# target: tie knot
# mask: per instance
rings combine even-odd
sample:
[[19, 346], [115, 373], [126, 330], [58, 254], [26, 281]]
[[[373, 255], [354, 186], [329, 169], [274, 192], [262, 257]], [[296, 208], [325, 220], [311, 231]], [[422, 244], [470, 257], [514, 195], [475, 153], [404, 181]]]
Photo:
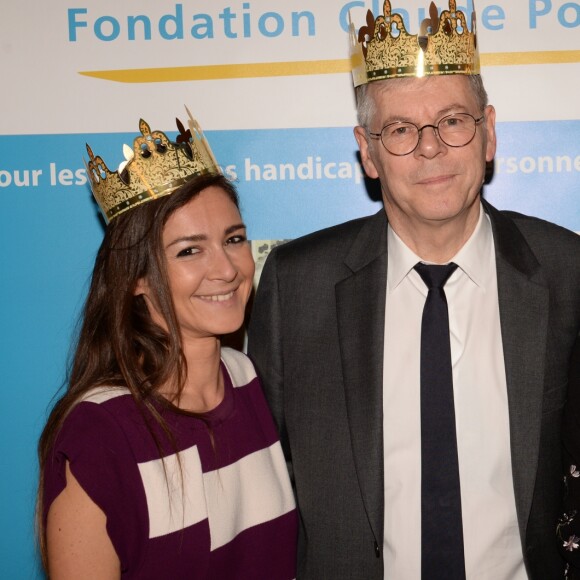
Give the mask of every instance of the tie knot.
[[451, 263], [444, 265], [428, 265], [420, 262], [415, 265], [414, 269], [419, 273], [425, 284], [429, 289], [436, 288], [443, 288], [448, 279], [457, 268], [457, 264], [451, 262]]

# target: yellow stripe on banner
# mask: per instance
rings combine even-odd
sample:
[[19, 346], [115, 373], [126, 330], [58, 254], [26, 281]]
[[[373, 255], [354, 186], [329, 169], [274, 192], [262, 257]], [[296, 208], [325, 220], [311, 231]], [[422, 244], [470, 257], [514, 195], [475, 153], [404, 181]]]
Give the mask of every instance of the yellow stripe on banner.
[[567, 64], [580, 62], [580, 50], [571, 50], [567, 51], [541, 51], [490, 53], [481, 55], [481, 65], [486, 66], [525, 65], [554, 64]]
[[91, 71], [79, 72], [83, 75], [120, 82], [133, 83], [168, 82], [194, 80], [207, 80], [270, 77], [283, 76], [332, 74], [350, 72], [350, 62], [347, 58], [342, 60], [330, 60], [260, 63], [218, 65], [160, 68], [99, 71]]
[[[239, 78], [252, 78], [303, 75], [314, 75], [344, 73], [350, 72], [350, 59], [345, 59], [331, 60], [236, 64], [180, 67], [93, 71], [80, 71], [79, 74], [100, 79], [128, 83], [175, 82], [179, 81], [232, 79]], [[480, 55], [482, 66], [557, 64], [580, 63], [580, 49], [569, 51], [545, 51], [489, 53]]]

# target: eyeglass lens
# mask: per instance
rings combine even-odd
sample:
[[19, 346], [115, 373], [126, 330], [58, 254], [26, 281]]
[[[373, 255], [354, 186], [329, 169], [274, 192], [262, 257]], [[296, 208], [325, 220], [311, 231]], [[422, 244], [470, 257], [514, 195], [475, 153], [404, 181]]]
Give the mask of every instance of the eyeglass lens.
[[422, 130], [430, 128], [434, 129], [443, 143], [449, 146], [458, 147], [467, 145], [473, 138], [475, 134], [477, 121], [472, 115], [465, 113], [459, 113], [444, 117], [435, 125], [426, 125], [420, 128], [410, 122], [399, 122], [390, 124], [384, 127], [381, 132], [381, 140], [385, 148], [394, 155], [404, 155], [412, 152], [418, 145]]

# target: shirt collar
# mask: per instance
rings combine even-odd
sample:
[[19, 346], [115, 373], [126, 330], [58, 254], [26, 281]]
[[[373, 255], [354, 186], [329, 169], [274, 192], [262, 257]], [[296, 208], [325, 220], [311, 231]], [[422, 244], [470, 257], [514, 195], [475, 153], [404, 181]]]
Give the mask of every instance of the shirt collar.
[[[490, 254], [493, 250], [493, 241], [491, 223], [482, 206], [480, 206], [479, 218], [476, 227], [468, 240], [458, 252], [450, 261], [456, 263], [463, 272], [478, 286], [485, 288], [485, 284], [491, 265]], [[388, 288], [392, 290], [396, 288], [421, 259], [411, 250], [405, 244], [389, 225], [387, 234], [388, 244], [388, 263], [387, 280]]]
[[476, 285], [485, 289], [485, 282], [488, 278], [492, 264], [491, 256], [493, 252], [493, 237], [490, 219], [481, 205], [480, 208], [479, 220], [473, 233], [464, 245], [450, 261], [455, 262], [467, 275]]

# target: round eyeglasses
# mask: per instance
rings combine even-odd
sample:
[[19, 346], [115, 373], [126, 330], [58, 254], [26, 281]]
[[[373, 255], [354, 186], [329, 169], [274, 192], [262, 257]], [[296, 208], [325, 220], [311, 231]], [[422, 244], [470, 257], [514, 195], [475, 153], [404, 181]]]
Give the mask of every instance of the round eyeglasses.
[[380, 133], [368, 132], [369, 136], [375, 139], [380, 139], [383, 146], [390, 153], [397, 156], [403, 156], [412, 153], [418, 146], [424, 129], [431, 128], [443, 143], [451, 147], [462, 147], [468, 145], [473, 139], [476, 133], [477, 125], [484, 119], [484, 115], [477, 119], [468, 113], [455, 113], [441, 118], [436, 125], [428, 124], [421, 127], [409, 122], [394, 122], [383, 127]]

